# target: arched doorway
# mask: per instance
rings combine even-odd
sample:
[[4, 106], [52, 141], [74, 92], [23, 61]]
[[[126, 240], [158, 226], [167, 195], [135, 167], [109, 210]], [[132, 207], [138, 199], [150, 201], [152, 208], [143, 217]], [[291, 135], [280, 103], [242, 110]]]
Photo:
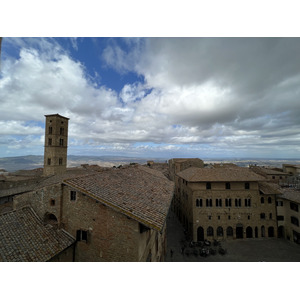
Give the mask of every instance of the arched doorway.
[[217, 236], [219, 237], [223, 237], [223, 228], [219, 226], [217, 229]]
[[246, 229], [246, 238], [252, 238], [253, 236], [253, 234], [252, 227], [248, 226]]
[[197, 232], [197, 241], [204, 241], [204, 231], [203, 227], [198, 227]]
[[258, 238], [258, 227], [255, 227], [255, 238]]
[[58, 221], [56, 216], [54, 214], [50, 213], [46, 213], [44, 217], [44, 223], [49, 224], [55, 227], [58, 225]]
[[233, 237], [233, 229], [230, 225], [229, 227], [227, 227], [226, 231], [227, 237]]
[[261, 226], [261, 237], [265, 237], [265, 227], [263, 226]]
[[284, 225], [283, 227], [282, 225], [278, 227], [278, 238], [284, 238]]
[[242, 239], [243, 237], [243, 225], [241, 224], [237, 224], [236, 227], [236, 238], [238, 239]]
[[209, 226], [207, 229], [207, 236], [214, 236], [214, 232], [213, 227]]
[[274, 228], [275, 227], [272, 226], [268, 227], [268, 237], [274, 237]]

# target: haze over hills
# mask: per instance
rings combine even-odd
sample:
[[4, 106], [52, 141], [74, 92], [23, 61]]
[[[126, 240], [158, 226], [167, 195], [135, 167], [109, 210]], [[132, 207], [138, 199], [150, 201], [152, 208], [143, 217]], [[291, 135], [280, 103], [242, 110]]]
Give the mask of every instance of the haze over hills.
[[[106, 167], [110, 167], [133, 163], [146, 164], [148, 160], [152, 160], [156, 162], [162, 163], [168, 161], [164, 158], [141, 158], [137, 157], [115, 156], [79, 156], [69, 155], [68, 158], [68, 167], [74, 167], [79, 166], [82, 164], [88, 164], [92, 165], [96, 164], [100, 166]], [[43, 167], [43, 155], [27, 155], [29, 156], [8, 157], [0, 158], [0, 169], [4, 169], [9, 172], [13, 172], [19, 170], [28, 170]], [[300, 159], [261, 159], [253, 158], [211, 159], [207, 158], [207, 159], [199, 157], [199, 158], [203, 159], [205, 164], [216, 163], [234, 163], [240, 166], [246, 167], [250, 165], [250, 164], [254, 165], [255, 164], [259, 166], [282, 167], [282, 164], [300, 164]]]

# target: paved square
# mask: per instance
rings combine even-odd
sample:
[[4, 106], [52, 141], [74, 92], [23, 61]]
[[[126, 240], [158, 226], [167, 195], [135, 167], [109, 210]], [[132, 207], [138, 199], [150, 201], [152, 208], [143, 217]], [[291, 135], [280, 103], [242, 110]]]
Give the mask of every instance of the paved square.
[[[221, 244], [222, 248], [226, 249], [226, 254], [222, 255], [218, 253], [219, 247], [215, 247], [212, 245], [209, 247], [186, 247], [182, 253], [182, 246], [185, 239], [183, 228], [173, 212], [170, 212], [167, 222], [167, 250], [166, 261], [169, 262], [300, 262], [300, 246], [290, 241], [276, 238], [262, 238], [242, 239], [222, 241]], [[215, 255], [210, 254], [206, 257], [199, 255], [201, 248], [211, 248], [217, 251]]]

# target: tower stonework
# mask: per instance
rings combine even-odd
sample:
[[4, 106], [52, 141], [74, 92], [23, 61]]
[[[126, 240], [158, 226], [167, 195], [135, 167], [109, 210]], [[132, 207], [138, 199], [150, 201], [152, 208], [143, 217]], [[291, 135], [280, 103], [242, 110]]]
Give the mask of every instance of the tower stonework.
[[53, 114], [51, 115], [45, 115], [46, 119], [45, 126], [45, 134], [44, 157], [44, 170], [43, 172], [44, 176], [56, 175], [64, 173], [66, 171], [67, 163], [67, 157], [68, 135], [68, 124], [69, 118], [64, 117], [58, 114]]

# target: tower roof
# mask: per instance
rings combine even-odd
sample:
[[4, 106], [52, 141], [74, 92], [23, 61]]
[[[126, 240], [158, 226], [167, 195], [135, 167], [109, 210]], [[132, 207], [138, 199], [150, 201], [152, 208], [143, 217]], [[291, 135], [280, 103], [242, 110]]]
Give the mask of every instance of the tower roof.
[[50, 116], [54, 117], [58, 117], [63, 118], [69, 120], [69, 118], [62, 116], [57, 113], [58, 114], [53, 114], [45, 115], [45, 117], [52, 117]]

